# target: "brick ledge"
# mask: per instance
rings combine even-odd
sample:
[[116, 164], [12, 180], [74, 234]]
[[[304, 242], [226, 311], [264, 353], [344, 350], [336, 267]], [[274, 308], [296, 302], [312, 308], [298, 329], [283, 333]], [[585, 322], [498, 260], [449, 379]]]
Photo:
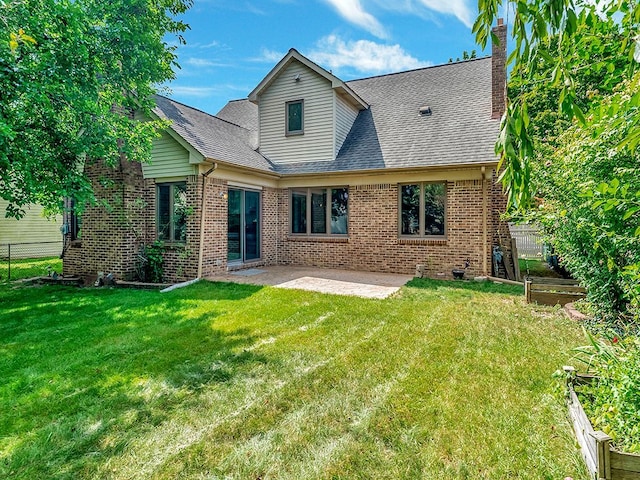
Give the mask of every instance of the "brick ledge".
[[448, 239], [444, 238], [445, 239], [437, 239], [417, 238], [413, 239], [405, 238], [398, 238], [398, 244], [403, 245], [445, 245], [448, 243]]
[[286, 238], [287, 241], [298, 242], [307, 242], [330, 243], [349, 243], [349, 237], [341, 237], [319, 236], [298, 236], [288, 235]]

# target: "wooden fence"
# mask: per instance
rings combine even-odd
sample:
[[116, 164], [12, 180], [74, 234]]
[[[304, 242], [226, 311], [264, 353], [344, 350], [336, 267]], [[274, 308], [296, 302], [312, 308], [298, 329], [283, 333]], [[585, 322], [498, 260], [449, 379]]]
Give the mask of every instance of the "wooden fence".
[[543, 259], [544, 253], [544, 241], [537, 228], [530, 225], [518, 225], [510, 224], [509, 227], [510, 233], [512, 238], [515, 239], [519, 257], [522, 258], [539, 259]]
[[567, 386], [569, 415], [585, 463], [592, 477], [598, 480], [640, 480], [640, 455], [629, 454], [616, 451], [610, 444], [612, 439], [603, 432], [595, 430], [586, 414], [574, 389], [574, 385], [584, 384], [593, 381], [593, 377], [586, 375], [576, 375], [574, 367], [563, 367], [567, 374]]

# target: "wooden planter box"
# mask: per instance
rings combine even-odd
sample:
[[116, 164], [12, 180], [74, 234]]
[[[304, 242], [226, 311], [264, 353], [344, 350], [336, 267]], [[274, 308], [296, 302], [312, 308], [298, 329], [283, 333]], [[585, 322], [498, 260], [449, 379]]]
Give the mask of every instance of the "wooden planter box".
[[569, 414], [583, 458], [590, 473], [596, 480], [640, 480], [640, 455], [618, 452], [610, 446], [611, 437], [600, 431], [595, 431], [583, 408], [573, 386], [589, 383], [593, 380], [594, 376], [575, 374], [573, 367], [563, 367], [567, 373], [567, 397]]
[[534, 302], [543, 305], [551, 305], [549, 306], [559, 305], [563, 306], [567, 303], [573, 302], [585, 297], [586, 289], [578, 284], [578, 282], [574, 280], [538, 277], [531, 277], [525, 281], [525, 294], [527, 303]]

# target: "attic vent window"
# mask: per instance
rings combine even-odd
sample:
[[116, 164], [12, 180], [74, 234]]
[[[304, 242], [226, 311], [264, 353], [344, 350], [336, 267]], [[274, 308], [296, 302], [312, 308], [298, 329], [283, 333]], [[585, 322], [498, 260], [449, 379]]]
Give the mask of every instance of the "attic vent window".
[[429, 106], [423, 106], [419, 108], [419, 114], [422, 116], [430, 116], [432, 113], [431, 107]]

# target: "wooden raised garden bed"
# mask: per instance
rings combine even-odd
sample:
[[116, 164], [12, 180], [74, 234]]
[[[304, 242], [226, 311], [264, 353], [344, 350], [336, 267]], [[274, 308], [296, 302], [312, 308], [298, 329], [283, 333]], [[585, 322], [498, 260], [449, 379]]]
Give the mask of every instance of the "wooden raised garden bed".
[[569, 414], [583, 458], [590, 473], [597, 480], [640, 480], [640, 455], [617, 452], [610, 444], [612, 439], [602, 431], [595, 431], [586, 414], [575, 391], [574, 387], [588, 383], [593, 380], [594, 376], [576, 374], [573, 367], [563, 367], [567, 374], [567, 398]]
[[549, 306], [559, 305], [563, 306], [568, 303], [584, 298], [586, 293], [586, 289], [578, 284], [575, 280], [539, 277], [531, 277], [525, 280], [525, 294], [527, 303], [537, 303], [543, 305], [551, 305]]

